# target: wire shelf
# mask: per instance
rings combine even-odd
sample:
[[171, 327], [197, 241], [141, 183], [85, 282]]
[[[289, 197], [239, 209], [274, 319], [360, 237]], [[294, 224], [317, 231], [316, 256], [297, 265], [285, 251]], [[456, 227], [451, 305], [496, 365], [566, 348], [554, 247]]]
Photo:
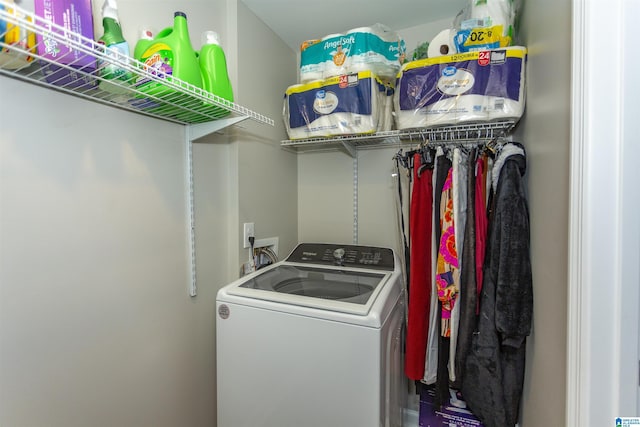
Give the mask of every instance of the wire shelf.
[[[150, 69], [141, 62], [112, 50], [105, 50], [104, 46], [4, 0], [0, 0], [0, 34], [0, 74], [104, 104], [181, 124], [197, 124], [235, 116], [242, 116], [264, 124], [274, 126], [274, 120], [215, 95], [163, 72]], [[112, 65], [127, 71], [121, 79], [104, 78], [98, 75], [97, 64]], [[148, 82], [157, 83], [154, 90], [148, 90]], [[57, 53], [55, 58], [51, 59], [51, 52]]]
[[300, 150], [318, 150], [334, 148], [339, 145], [347, 148], [352, 155], [355, 149], [366, 146], [376, 146], [406, 144], [425, 142], [453, 143], [486, 140], [504, 136], [514, 128], [518, 121], [512, 120], [464, 124], [445, 126], [388, 131], [369, 134], [339, 136], [331, 138], [313, 138], [281, 141], [282, 146], [294, 148]]

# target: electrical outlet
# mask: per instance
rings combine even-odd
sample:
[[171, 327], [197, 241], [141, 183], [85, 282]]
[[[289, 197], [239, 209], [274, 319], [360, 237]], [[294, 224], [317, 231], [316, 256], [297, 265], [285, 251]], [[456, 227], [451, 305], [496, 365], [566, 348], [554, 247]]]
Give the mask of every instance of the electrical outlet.
[[253, 223], [244, 223], [243, 242], [243, 247], [246, 248], [250, 248], [251, 246], [250, 242], [249, 241], [249, 237], [255, 237], [255, 224]]
[[243, 266], [241, 275], [246, 275], [255, 271], [255, 267], [252, 261], [248, 261], [244, 263], [243, 262]]

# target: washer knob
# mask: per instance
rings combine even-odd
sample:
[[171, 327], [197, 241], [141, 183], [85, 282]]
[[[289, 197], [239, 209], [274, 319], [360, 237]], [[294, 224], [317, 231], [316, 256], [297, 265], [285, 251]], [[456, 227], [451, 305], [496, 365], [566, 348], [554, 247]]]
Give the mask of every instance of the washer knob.
[[336, 260], [341, 262], [343, 259], [345, 254], [345, 250], [343, 248], [339, 248], [334, 250], [333, 255]]

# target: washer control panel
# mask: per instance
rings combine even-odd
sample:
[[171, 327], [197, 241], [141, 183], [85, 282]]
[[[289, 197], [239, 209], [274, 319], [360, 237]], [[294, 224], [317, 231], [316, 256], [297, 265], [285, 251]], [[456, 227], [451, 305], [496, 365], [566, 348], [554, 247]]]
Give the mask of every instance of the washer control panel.
[[287, 259], [290, 262], [315, 264], [324, 265], [333, 265], [394, 271], [394, 260], [393, 251], [388, 248], [352, 245], [303, 243], [297, 246]]

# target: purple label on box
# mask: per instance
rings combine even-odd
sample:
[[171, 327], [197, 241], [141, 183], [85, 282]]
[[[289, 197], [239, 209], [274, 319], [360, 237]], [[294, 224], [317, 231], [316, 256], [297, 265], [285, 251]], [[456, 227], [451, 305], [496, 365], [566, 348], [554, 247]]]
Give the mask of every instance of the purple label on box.
[[[38, 54], [44, 57], [47, 63], [43, 63], [43, 72], [48, 82], [56, 85], [77, 87], [91, 85], [93, 80], [84, 73], [93, 74], [96, 69], [96, 62], [93, 53], [93, 45], [88, 42], [81, 42], [78, 34], [92, 40], [94, 39], [91, 0], [35, 0], [35, 12], [38, 17], [39, 24], [50, 31], [43, 30], [42, 34], [37, 34]], [[64, 31], [54, 27], [48, 23], [53, 23], [63, 27]], [[64, 39], [52, 36], [52, 33], [62, 35]], [[76, 48], [78, 43], [82, 45], [83, 49]], [[60, 65], [52, 64], [47, 61], [56, 62]], [[73, 42], [76, 47], [68, 43]]]
[[435, 404], [435, 391], [433, 386], [425, 386], [420, 394], [419, 427], [483, 427], [483, 424], [473, 414], [467, 407], [466, 402], [464, 402], [459, 394], [449, 399], [446, 405], [441, 408], [437, 408]]

